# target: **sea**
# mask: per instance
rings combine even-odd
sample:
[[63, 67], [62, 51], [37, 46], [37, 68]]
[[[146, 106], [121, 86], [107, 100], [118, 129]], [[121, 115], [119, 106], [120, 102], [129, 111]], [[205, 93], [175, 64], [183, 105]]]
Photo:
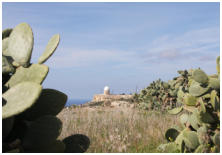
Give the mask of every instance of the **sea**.
[[91, 99], [68, 99], [67, 103], [66, 103], [65, 107], [68, 107], [74, 104], [74, 105], [78, 105], [83, 104], [87, 102], [91, 101]]

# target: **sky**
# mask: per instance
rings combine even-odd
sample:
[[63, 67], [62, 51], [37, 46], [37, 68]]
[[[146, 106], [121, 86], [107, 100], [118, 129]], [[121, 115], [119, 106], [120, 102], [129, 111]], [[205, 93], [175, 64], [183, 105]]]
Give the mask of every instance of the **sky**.
[[34, 34], [34, 47], [31, 62], [36, 63], [44, 50], [50, 38], [55, 34], [60, 34], [60, 43], [56, 51], [52, 56], [45, 64], [49, 66], [49, 73], [43, 84], [43, 88], [50, 88], [59, 90], [67, 94], [69, 99], [92, 99], [94, 94], [98, 94], [103, 93], [104, 86], [109, 86], [112, 94], [127, 93], [133, 93], [148, 86], [151, 82], [160, 78], [164, 81], [170, 80], [174, 77], [178, 76], [177, 70], [201, 68], [208, 74], [212, 74], [216, 73], [216, 59], [220, 54], [220, 24], [220, 7], [218, 2], [208, 3], [153, 3], [149, 2], [137, 3], [54, 3], [11, 3], [3, 2], [2, 7], [2, 29], [14, 27], [20, 23], [25, 22], [31, 26]]

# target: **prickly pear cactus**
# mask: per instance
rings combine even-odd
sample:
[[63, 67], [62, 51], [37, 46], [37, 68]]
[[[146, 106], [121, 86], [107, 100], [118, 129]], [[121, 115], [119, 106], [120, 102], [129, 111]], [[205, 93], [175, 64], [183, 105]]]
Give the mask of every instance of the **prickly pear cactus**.
[[[165, 144], [161, 144], [158, 149], [163, 152], [167, 152], [167, 149], [170, 145], [172, 152], [178, 152], [186, 153], [190, 152], [201, 153], [220, 153], [220, 91], [220, 79], [219, 72], [220, 58], [218, 57], [216, 61], [217, 63], [217, 75], [207, 75], [203, 70], [199, 69], [194, 70], [190, 79], [189, 77], [189, 87], [187, 92], [181, 89], [178, 93], [178, 97], [183, 104], [182, 106], [183, 110], [183, 113], [180, 117], [181, 126], [183, 127], [183, 131], [179, 131], [171, 128], [166, 131], [166, 137], [168, 141], [171, 140], [170, 143]], [[180, 110], [175, 109], [175, 113]]]
[[191, 71], [184, 70], [180, 70], [177, 72], [181, 75], [177, 77], [176, 76], [173, 80], [169, 80], [168, 82], [161, 81], [160, 79], [156, 81], [153, 81], [148, 87], [144, 89], [138, 94], [134, 94], [134, 100], [140, 108], [144, 109], [159, 110], [164, 111], [169, 110], [169, 113], [174, 113], [177, 111], [175, 110], [170, 110], [176, 107], [180, 107], [182, 105], [181, 98], [180, 96], [178, 99], [178, 93], [183, 93], [180, 91], [185, 90], [183, 91], [188, 91], [188, 85], [189, 79], [191, 75]]
[[57, 139], [61, 132], [62, 127], [62, 123], [56, 116], [64, 107], [67, 100], [67, 95], [57, 90], [51, 89], [43, 89], [41, 85], [47, 75], [49, 70], [48, 66], [42, 64], [53, 54], [59, 43], [60, 38], [58, 34], [53, 36], [50, 40], [43, 53], [36, 64], [30, 62], [34, 41], [33, 33], [31, 27], [26, 23], [22, 23], [11, 29], [7, 29], [2, 31], [2, 43], [3, 45], [2, 52], [2, 116], [3, 152], [9, 152], [13, 153], [26, 152], [37, 153], [35, 152], [52, 153], [56, 152], [60, 153], [65, 151], [65, 144], [61, 141]]

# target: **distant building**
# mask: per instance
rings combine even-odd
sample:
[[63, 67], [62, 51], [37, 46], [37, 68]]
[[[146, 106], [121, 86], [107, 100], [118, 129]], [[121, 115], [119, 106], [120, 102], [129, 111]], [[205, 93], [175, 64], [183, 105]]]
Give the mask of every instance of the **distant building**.
[[104, 95], [110, 95], [110, 88], [107, 86], [105, 86], [104, 89]]

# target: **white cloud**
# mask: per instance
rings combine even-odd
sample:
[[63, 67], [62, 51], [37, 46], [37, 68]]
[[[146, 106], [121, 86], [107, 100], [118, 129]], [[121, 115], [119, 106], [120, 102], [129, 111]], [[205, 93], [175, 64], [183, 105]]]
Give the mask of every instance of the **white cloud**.
[[214, 55], [217, 53], [219, 56], [219, 51], [215, 51], [215, 49], [219, 48], [219, 28], [215, 27], [211, 27], [213, 28], [208, 28], [196, 30], [192, 30], [184, 33], [180, 35], [164, 35], [154, 40], [153, 41], [149, 46], [143, 56], [147, 61], [149, 60], [156, 61], [160, 59], [163, 60], [173, 60], [186, 59], [193, 56], [197, 57], [198, 59], [204, 55], [209, 54]]
[[158, 64], [163, 67], [164, 66], [159, 64], [165, 64], [167, 63], [172, 65], [179, 60], [179, 63], [187, 66], [194, 61], [196, 65], [200, 65], [201, 60], [212, 62], [211, 66], [214, 62], [214, 58], [219, 55], [219, 51], [215, 51], [215, 49], [219, 48], [219, 29], [214, 27], [212, 28], [208, 28], [196, 30], [192, 30], [179, 35], [164, 35], [154, 40], [146, 47], [142, 51], [146, 52], [130, 51], [116, 50], [112, 50], [107, 47], [107, 49], [85, 49], [80, 47], [75, 49], [76, 48], [62, 48], [62, 46], [57, 49], [56, 53], [49, 61], [49, 65], [55, 68], [83, 67], [88, 67], [94, 65], [103, 65], [108, 62], [109, 64], [111, 61], [113, 69], [134, 67], [134, 68], [144, 68], [148, 62], [151, 66], [151, 64]]
[[[48, 62], [51, 67], [58, 68], [80, 67], [90, 67], [88, 66], [103, 64], [107, 62], [112, 61], [128, 62], [128, 59], [131, 59], [131, 53], [122, 51], [106, 50], [101, 49], [91, 50], [75, 49], [69, 48], [71, 49], [60, 49], [56, 52], [59, 53], [61, 52], [65, 54], [61, 54], [53, 56]], [[114, 64], [113, 64], [114, 66], [116, 65]]]

